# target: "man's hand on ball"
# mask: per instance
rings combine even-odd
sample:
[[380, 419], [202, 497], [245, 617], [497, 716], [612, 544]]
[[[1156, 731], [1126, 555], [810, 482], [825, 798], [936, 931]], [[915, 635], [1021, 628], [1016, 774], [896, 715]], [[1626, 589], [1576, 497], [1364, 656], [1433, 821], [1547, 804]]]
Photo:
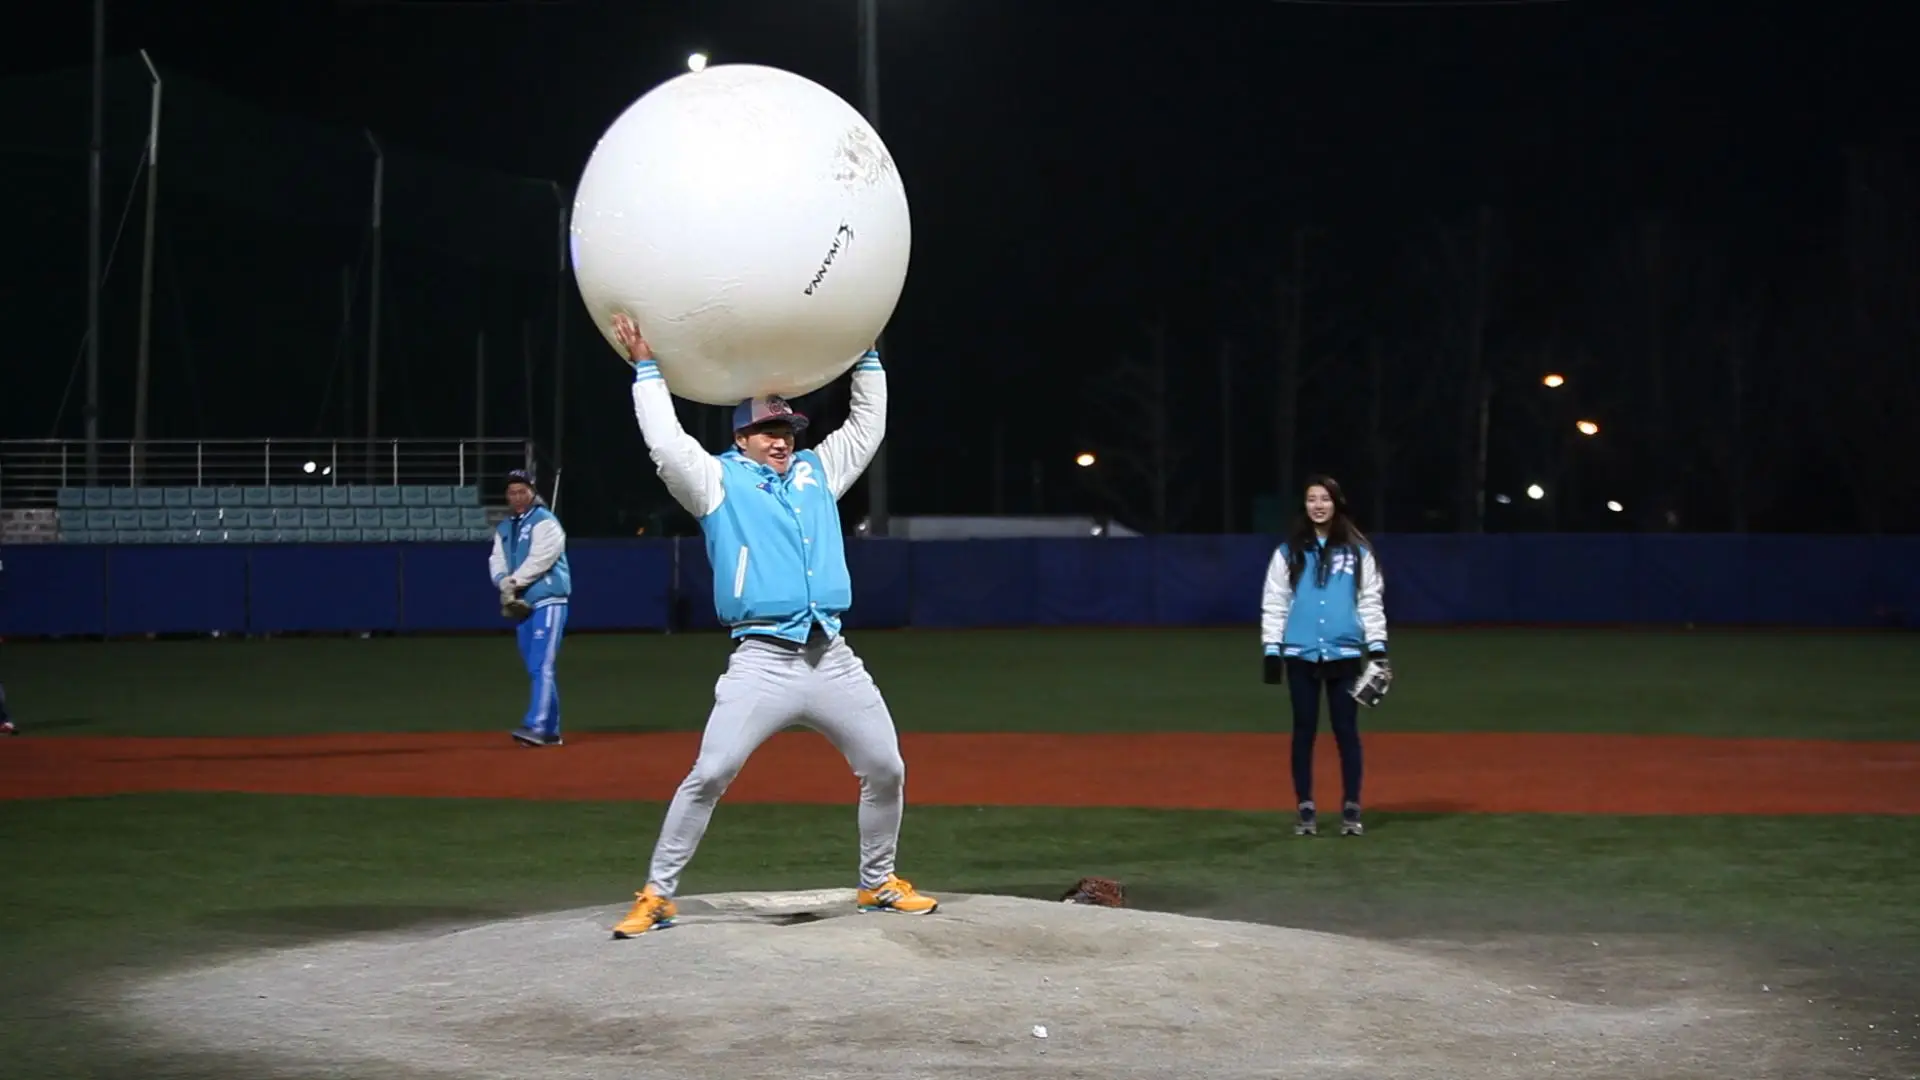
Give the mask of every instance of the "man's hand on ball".
[[652, 359], [652, 354], [649, 346], [637, 327], [625, 313], [616, 313], [613, 317], [612, 324], [617, 338], [627, 353], [630, 361], [636, 363]]

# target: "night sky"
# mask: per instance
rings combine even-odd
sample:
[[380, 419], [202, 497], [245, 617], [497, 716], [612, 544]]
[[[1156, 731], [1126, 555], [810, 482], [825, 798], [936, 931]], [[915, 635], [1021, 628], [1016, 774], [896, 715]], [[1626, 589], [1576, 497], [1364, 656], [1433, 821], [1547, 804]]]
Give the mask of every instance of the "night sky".
[[[1920, 528], [1920, 462], [1900, 444], [1920, 389], [1920, 285], [1913, 133], [1918, 93], [1892, 22], [1839, 4], [1305, 4], [1250, 0], [880, 0], [881, 131], [901, 168], [914, 215], [914, 262], [886, 342], [893, 397], [889, 467], [892, 513], [1112, 512], [1137, 529], [1272, 528], [1255, 501], [1327, 469], [1343, 480], [1364, 526], [1377, 532], [1474, 529], [1480, 372], [1487, 382], [1484, 528], [1836, 531]], [[104, 246], [119, 241], [101, 299], [102, 438], [131, 436], [143, 201], [138, 168], [148, 102], [141, 47], [167, 80], [153, 293], [151, 436], [321, 439], [364, 434], [369, 163], [362, 128], [392, 154], [383, 283], [379, 436], [450, 438], [474, 433], [476, 338], [487, 335], [486, 435], [533, 436], [552, 471], [556, 384], [563, 381], [564, 514], [575, 533], [629, 534], [668, 505], [631, 420], [627, 370], [591, 329], [569, 274], [555, 277], [556, 191], [568, 192], [604, 126], [696, 52], [801, 72], [860, 104], [856, 0], [254, 3], [204, 23], [181, 4], [108, 3], [109, 134], [103, 183]], [[0, 46], [0, 180], [17, 246], [1, 277], [0, 438], [82, 435], [90, 5], [70, 0]], [[805, 402], [829, 427], [845, 409], [845, 381]], [[1291, 426], [1279, 375], [1294, 344], [1300, 384]], [[719, 449], [719, 423], [689, 404], [688, 426]]]

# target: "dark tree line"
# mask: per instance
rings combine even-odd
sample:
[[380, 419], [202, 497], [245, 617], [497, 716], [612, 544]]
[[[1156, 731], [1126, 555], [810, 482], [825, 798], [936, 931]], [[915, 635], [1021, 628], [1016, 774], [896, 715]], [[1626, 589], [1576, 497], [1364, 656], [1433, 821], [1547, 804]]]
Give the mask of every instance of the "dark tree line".
[[1920, 401], [1920, 195], [1912, 146], [1894, 140], [1849, 149], [1831, 201], [1776, 218], [1668, 209], [1622, 213], [1572, 229], [1533, 209], [1479, 205], [1441, 219], [1382, 228], [1298, 225], [1249, 273], [1215, 269], [1204, 283], [1211, 304], [1145, 306], [1088, 379], [1088, 433], [1101, 459], [1087, 486], [1123, 522], [1146, 531], [1246, 530], [1257, 498], [1271, 495], [1291, 514], [1304, 475], [1322, 469], [1342, 477], [1367, 527], [1378, 530], [1633, 529], [1645, 531], [1902, 532], [1920, 529], [1920, 458], [1908, 439]]

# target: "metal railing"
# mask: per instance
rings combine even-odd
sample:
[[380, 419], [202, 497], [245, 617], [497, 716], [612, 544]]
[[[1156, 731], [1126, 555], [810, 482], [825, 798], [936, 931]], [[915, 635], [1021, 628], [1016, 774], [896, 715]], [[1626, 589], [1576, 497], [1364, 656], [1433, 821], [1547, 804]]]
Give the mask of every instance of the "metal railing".
[[0, 440], [0, 508], [54, 507], [60, 488], [93, 487], [177, 487], [311, 485], [477, 485], [490, 493], [510, 468], [534, 468], [534, 447], [530, 440], [510, 438], [472, 439], [294, 439], [236, 440], [148, 440], [138, 445], [129, 440], [97, 442], [97, 465], [89, 477], [87, 445], [83, 440]]

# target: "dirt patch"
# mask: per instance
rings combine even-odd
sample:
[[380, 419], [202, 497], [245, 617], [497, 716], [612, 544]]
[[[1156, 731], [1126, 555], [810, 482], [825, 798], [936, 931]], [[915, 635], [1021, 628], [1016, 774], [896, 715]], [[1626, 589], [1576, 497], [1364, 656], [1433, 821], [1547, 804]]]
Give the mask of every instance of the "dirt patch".
[[[1382, 733], [1367, 736], [1368, 804], [1388, 812], [1652, 814], [1920, 814], [1920, 744], [1613, 736]], [[66, 797], [166, 791], [213, 791], [285, 794], [608, 800], [668, 800], [694, 758], [699, 734], [576, 735], [564, 748], [532, 751], [513, 746], [505, 734], [342, 735], [265, 738], [13, 739], [0, 746], [0, 798]], [[910, 804], [1120, 807], [1281, 811], [1290, 808], [1287, 735], [1203, 734], [1105, 735], [916, 734], [903, 735]], [[820, 735], [796, 730], [775, 736], [751, 760], [726, 794], [730, 802], [851, 804], [858, 788], [839, 754]], [[1338, 775], [1331, 739], [1322, 739], [1322, 775]]]
[[785, 911], [703, 911], [691, 903], [681, 926], [631, 942], [608, 940], [616, 909], [574, 911], [438, 931], [389, 934], [283, 949], [153, 978], [128, 989], [125, 1022], [186, 1052], [218, 1052], [251, 1072], [349, 1069], [399, 1075], [528, 1080], [702, 1076], [839, 1078], [880, 1074], [1015, 1077], [1399, 1077], [1814, 1078], [1864, 1075], [1861, 1051], [1826, 1038], [1817, 1015], [1788, 997], [1691, 976], [1684, 951], [1636, 952], [1613, 986], [1568, 993], [1597, 972], [1554, 973], [1532, 947], [1490, 951], [1437, 944], [1388, 944], [1310, 931], [1001, 897], [953, 897], [934, 917], [858, 916], [846, 896]]

